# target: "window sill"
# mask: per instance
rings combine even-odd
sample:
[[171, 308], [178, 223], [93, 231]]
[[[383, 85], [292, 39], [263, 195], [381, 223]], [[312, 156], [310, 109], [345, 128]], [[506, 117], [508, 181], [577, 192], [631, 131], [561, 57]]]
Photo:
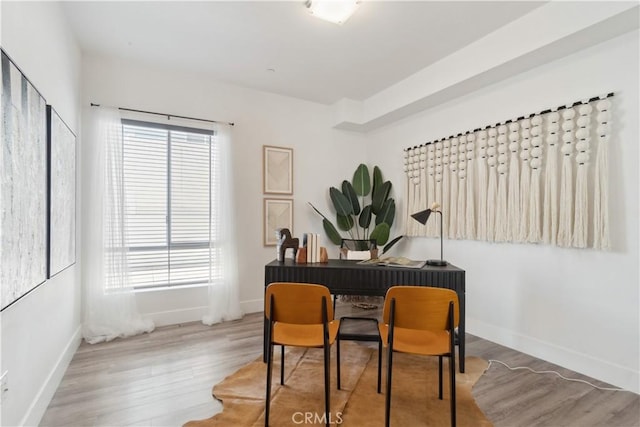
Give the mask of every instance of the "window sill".
[[154, 287], [134, 288], [133, 291], [135, 293], [144, 293], [161, 291], [176, 290], [181, 290], [193, 288], [197, 288], [208, 287], [208, 283], [203, 283], [199, 284], [180, 285], [168, 286], [158, 286]]

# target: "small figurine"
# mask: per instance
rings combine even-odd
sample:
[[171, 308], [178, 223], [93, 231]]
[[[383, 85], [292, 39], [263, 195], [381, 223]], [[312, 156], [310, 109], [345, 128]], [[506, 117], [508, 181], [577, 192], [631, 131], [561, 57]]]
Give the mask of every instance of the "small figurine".
[[284, 262], [285, 255], [286, 249], [290, 248], [293, 249], [293, 259], [295, 260], [299, 245], [299, 238], [292, 238], [289, 229], [285, 228], [275, 230], [278, 241], [277, 246], [277, 260], [280, 262]]

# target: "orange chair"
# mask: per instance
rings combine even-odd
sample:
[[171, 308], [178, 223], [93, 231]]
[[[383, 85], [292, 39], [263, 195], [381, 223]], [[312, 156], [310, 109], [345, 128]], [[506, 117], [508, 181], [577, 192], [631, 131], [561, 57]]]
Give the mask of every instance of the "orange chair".
[[[267, 372], [265, 422], [265, 426], [269, 426], [273, 349], [274, 345], [281, 345], [281, 375], [280, 382], [284, 385], [284, 346], [310, 347], [315, 348], [323, 347], [324, 351], [325, 407], [327, 427], [330, 419], [330, 347], [336, 339], [339, 327], [339, 320], [333, 320], [334, 314], [329, 288], [321, 285], [296, 283], [273, 283], [266, 287], [265, 300], [265, 315], [268, 321], [267, 338], [268, 347], [267, 356]], [[339, 362], [337, 368], [338, 378], [340, 374]]]
[[416, 286], [394, 286], [387, 291], [383, 311], [383, 321], [379, 326], [380, 333], [384, 347], [387, 348], [387, 367], [385, 417], [385, 426], [389, 427], [390, 421], [393, 352], [398, 352], [439, 357], [439, 399], [442, 399], [442, 357], [449, 357], [451, 426], [456, 426], [455, 379], [455, 360], [454, 329], [458, 326], [459, 318], [459, 306], [457, 294], [452, 290], [440, 288]]

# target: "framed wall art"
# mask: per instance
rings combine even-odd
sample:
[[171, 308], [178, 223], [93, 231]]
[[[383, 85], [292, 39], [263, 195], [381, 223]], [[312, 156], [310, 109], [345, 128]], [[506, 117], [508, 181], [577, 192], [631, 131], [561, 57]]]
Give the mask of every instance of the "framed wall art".
[[1, 309], [6, 308], [47, 280], [47, 150], [46, 101], [6, 53], [2, 49], [0, 78], [1, 82], [2, 121], [0, 155], [0, 256], [2, 265], [0, 269]]
[[75, 263], [76, 249], [76, 137], [52, 107], [47, 105], [47, 120], [49, 155], [49, 278]]
[[263, 145], [263, 192], [267, 194], [293, 195], [293, 148], [288, 148]]
[[293, 234], [293, 199], [276, 199], [264, 198], [264, 205], [263, 220], [264, 228], [263, 232], [264, 234], [263, 241], [265, 246], [276, 246], [277, 240], [275, 230], [281, 228], [288, 228]]

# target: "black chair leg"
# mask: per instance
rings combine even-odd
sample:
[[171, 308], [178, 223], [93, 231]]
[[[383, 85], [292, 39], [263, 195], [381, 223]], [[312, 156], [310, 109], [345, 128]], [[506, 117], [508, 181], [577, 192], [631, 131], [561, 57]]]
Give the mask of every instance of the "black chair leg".
[[382, 354], [382, 342], [380, 339], [378, 342], [378, 368], [377, 389], [377, 393], [380, 394], [381, 392], [381, 374]]
[[449, 319], [449, 336], [450, 340], [449, 347], [449, 357], [450, 379], [450, 395], [451, 417], [451, 426], [456, 427], [456, 396], [455, 367], [455, 332], [453, 328], [454, 324], [454, 302], [449, 302], [449, 311], [448, 315]]
[[392, 378], [392, 365], [393, 351], [390, 343], [388, 346], [387, 359], [387, 374], [386, 385], [385, 408], [385, 427], [390, 427], [390, 412], [391, 400]]
[[443, 398], [443, 356], [439, 355], [441, 356], [438, 356], [439, 370], [439, 399], [442, 400]]
[[455, 375], [455, 347], [449, 359], [450, 371], [450, 394], [451, 416], [451, 426], [454, 427], [456, 426], [456, 395], [455, 388], [456, 390]]
[[269, 427], [270, 402], [271, 391], [272, 375], [273, 346], [269, 342], [266, 355], [267, 361], [267, 368], [266, 391], [265, 419], [265, 427]]
[[336, 347], [337, 367], [337, 389], [340, 390], [341, 388], [341, 382], [340, 357], [340, 341], [339, 332], [338, 335], [336, 342]]
[[284, 385], [284, 374], [285, 354], [285, 347], [283, 344], [281, 347], [281, 370], [280, 381], [281, 385]]
[[328, 345], [324, 345], [324, 363], [325, 391], [325, 407], [326, 423], [326, 427], [330, 427], [330, 365], [330, 349]]

